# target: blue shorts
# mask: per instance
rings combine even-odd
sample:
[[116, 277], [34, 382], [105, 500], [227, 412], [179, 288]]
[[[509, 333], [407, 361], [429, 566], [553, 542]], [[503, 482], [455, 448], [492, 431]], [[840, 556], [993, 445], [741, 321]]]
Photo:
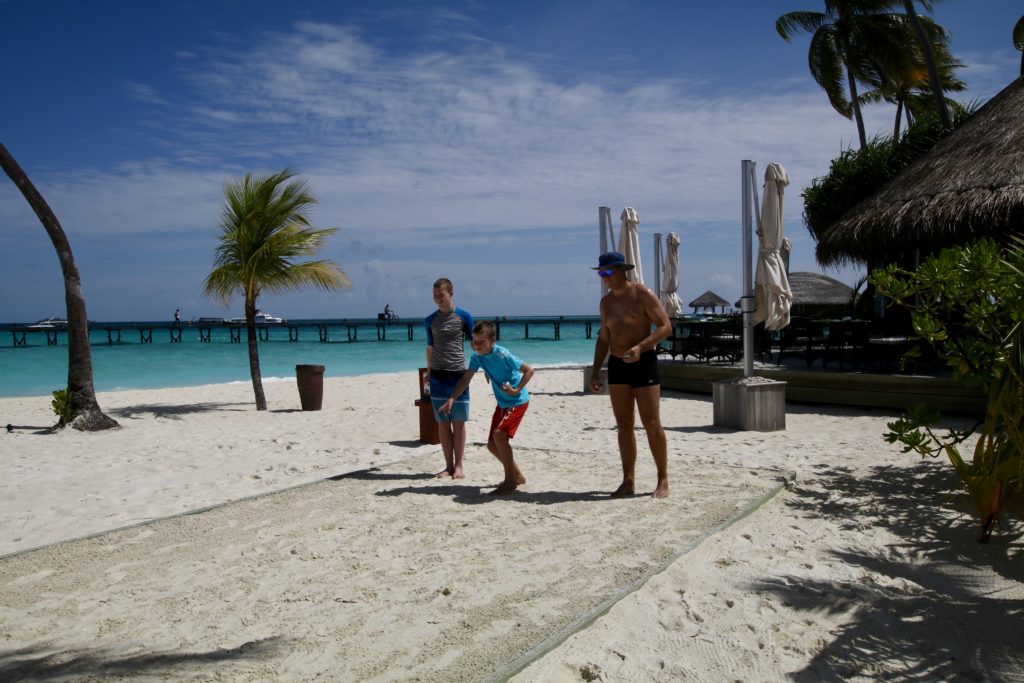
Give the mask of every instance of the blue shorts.
[[451, 395], [463, 373], [433, 370], [430, 373], [430, 390], [432, 407], [435, 419], [439, 422], [467, 422], [469, 418], [469, 403], [470, 397], [468, 388], [453, 402], [450, 413], [446, 415], [439, 410]]

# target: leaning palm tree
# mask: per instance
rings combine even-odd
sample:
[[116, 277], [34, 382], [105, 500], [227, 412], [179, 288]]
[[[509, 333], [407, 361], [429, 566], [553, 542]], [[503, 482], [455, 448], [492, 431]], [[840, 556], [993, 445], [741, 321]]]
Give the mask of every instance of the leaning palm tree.
[[4, 146], [0, 143], [0, 166], [17, 186], [36, 214], [55, 247], [61, 267], [64, 281], [68, 339], [68, 401], [71, 413], [61, 414], [57, 429], [66, 426], [70, 414], [70, 424], [77, 429], [85, 431], [95, 431], [119, 427], [118, 423], [102, 412], [95, 394], [89, 341], [88, 320], [79, 272], [75, 264], [69, 241], [53, 211], [26, 174]]
[[267, 406], [261, 380], [255, 319], [258, 299], [264, 290], [277, 293], [309, 286], [325, 290], [334, 290], [349, 286], [349, 279], [336, 263], [326, 260], [296, 261], [316, 253], [324, 240], [337, 229], [312, 229], [307, 214], [316, 202], [306, 183], [291, 179], [296, 174], [286, 169], [265, 177], [255, 177], [249, 173], [239, 181], [227, 183], [224, 192], [226, 201], [222, 209], [219, 240], [215, 253], [214, 268], [204, 282], [204, 295], [218, 297], [225, 305], [235, 293], [243, 295], [250, 369], [257, 410], [266, 410]]
[[776, 20], [776, 30], [782, 38], [788, 41], [800, 30], [812, 34], [808, 55], [810, 71], [815, 80], [825, 91], [834, 109], [843, 116], [855, 119], [861, 148], [866, 145], [866, 135], [858, 94], [857, 83], [866, 81], [878, 72], [878, 64], [893, 60], [890, 55], [903, 50], [901, 21], [894, 15], [883, 11], [892, 5], [892, 0], [825, 0], [825, 12], [797, 11], [786, 13]]

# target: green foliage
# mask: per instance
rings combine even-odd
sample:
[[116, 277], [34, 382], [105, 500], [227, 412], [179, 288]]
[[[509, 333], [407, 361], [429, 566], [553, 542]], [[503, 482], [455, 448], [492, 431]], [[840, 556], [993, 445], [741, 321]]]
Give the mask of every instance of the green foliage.
[[[949, 132], [944, 131], [937, 117], [932, 114], [921, 117], [898, 138], [875, 137], [860, 149], [847, 149], [832, 161], [827, 175], [813, 180], [803, 192], [805, 222], [815, 241], [820, 241], [831, 227], [851, 208], [866, 198], [913, 161], [929, 150]], [[973, 109], [957, 110], [954, 120], [954, 128], [967, 119]]]
[[[912, 272], [893, 266], [873, 272], [869, 279], [880, 293], [911, 310], [914, 332], [932, 345], [961, 381], [981, 383], [988, 395], [984, 422], [968, 431], [951, 430], [941, 437], [932, 430], [941, 417], [923, 405], [913, 408], [901, 419], [889, 424], [888, 442], [904, 444], [904, 452], [915, 451], [926, 456], [946, 455], [966, 487], [982, 527], [982, 539], [986, 541], [1004, 509], [1020, 510], [1024, 495], [1024, 293], [1024, 239], [1014, 236], [1006, 252], [992, 240], [981, 240], [969, 246], [944, 249]], [[959, 447], [975, 431], [979, 434], [970, 465], [962, 458]]]
[[74, 420], [76, 413], [74, 408], [71, 403], [71, 397], [70, 390], [66, 388], [52, 392], [53, 398], [51, 405], [53, 411], [59, 418], [59, 425], [65, 425]]

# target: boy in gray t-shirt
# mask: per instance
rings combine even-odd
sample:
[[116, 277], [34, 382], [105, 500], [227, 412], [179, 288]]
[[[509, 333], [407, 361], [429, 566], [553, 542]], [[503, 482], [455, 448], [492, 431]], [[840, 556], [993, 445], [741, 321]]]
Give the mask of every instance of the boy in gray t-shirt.
[[[434, 415], [438, 425], [439, 436], [446, 463], [445, 469], [438, 473], [438, 477], [464, 478], [463, 459], [466, 441], [465, 424], [469, 416], [469, 388], [453, 398], [453, 391], [466, 368], [463, 340], [472, 336], [473, 320], [469, 313], [453, 305], [453, 284], [446, 278], [440, 278], [433, 284], [433, 299], [439, 309], [425, 319], [427, 339], [427, 365], [430, 375], [430, 392]], [[450, 398], [455, 399], [449, 414], [441, 414], [438, 409]]]

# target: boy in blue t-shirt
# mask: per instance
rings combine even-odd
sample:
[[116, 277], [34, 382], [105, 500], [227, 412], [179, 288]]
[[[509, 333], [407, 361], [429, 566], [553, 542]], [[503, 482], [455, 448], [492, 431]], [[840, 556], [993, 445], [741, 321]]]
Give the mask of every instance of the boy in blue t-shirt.
[[[502, 463], [505, 473], [504, 480], [492, 491], [491, 495], [503, 495], [511, 493], [520, 485], [525, 484], [526, 480], [515, 461], [510, 443], [529, 405], [529, 393], [524, 389], [534, 374], [533, 368], [522, 361], [505, 348], [495, 344], [496, 333], [493, 324], [487, 321], [481, 321], [474, 324], [471, 345], [474, 351], [467, 368], [450, 395], [457, 397], [467, 388], [477, 370], [483, 368], [490, 382], [498, 403], [493, 414], [487, 441], [488, 450]], [[454, 400], [450, 397], [438, 411], [446, 415], [451, 411]]]

